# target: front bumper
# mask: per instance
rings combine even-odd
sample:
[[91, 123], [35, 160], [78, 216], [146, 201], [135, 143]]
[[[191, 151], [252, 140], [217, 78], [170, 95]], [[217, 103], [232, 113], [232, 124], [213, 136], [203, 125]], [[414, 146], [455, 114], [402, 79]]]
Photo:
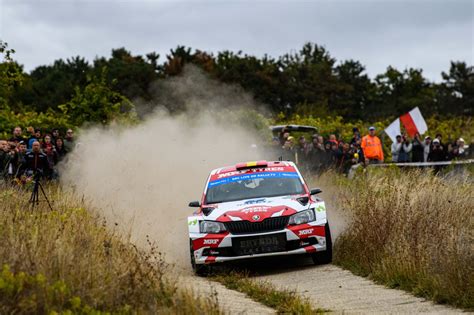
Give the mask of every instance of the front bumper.
[[312, 223], [295, 226], [289, 226], [283, 230], [264, 233], [252, 234], [244, 234], [234, 235], [227, 232], [219, 234], [208, 234], [194, 233], [190, 235], [192, 242], [194, 251], [193, 252], [196, 264], [207, 264], [254, 258], [273, 256], [286, 255], [308, 254], [326, 250], [326, 242], [324, 225], [318, 224]]

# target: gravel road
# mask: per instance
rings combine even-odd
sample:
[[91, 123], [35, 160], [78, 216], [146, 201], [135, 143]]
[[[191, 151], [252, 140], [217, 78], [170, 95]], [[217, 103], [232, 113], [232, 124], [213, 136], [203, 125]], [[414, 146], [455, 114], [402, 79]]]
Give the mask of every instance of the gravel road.
[[220, 283], [214, 282], [200, 277], [189, 275], [180, 277], [184, 287], [191, 288], [197, 294], [201, 296], [206, 297], [217, 295], [217, 300], [219, 305], [224, 312], [231, 315], [238, 314], [275, 314], [276, 311], [252, 300], [242, 293], [228, 289]]
[[365, 314], [369, 313], [384, 314], [403, 314], [418, 313], [441, 314], [457, 314], [463, 311], [442, 305], [438, 305], [424, 299], [416, 297], [401, 290], [392, 289], [376, 284], [365, 278], [354, 275], [350, 272], [334, 265], [314, 266], [311, 261], [302, 258], [296, 267], [293, 262], [278, 262], [271, 273], [264, 274], [259, 270], [260, 275], [256, 279], [270, 282], [278, 287], [295, 290], [299, 293], [310, 298], [314, 306], [330, 310], [336, 313]]

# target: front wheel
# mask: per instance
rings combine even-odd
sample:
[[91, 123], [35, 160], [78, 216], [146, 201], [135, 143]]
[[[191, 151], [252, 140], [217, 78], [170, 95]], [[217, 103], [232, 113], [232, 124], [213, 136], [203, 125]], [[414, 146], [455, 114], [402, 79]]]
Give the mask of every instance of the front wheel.
[[199, 276], [206, 276], [209, 274], [210, 270], [209, 266], [202, 264], [196, 264], [194, 255], [194, 251], [192, 243], [192, 241], [190, 238], [190, 255], [192, 268], [194, 273]]
[[330, 228], [328, 223], [327, 222], [325, 226], [326, 244], [326, 250], [321, 252], [317, 252], [313, 254], [312, 255], [313, 262], [318, 265], [321, 264], [328, 264], [332, 262], [332, 241], [330, 232]]

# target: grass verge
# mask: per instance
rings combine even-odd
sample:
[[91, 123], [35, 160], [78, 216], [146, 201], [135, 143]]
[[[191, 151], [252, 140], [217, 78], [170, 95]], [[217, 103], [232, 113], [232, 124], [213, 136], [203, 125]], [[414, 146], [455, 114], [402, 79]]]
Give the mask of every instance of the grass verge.
[[349, 218], [349, 225], [335, 242], [334, 257], [335, 263], [359, 275], [367, 276], [392, 288], [399, 288], [433, 300], [439, 303], [446, 303], [454, 306], [472, 310], [474, 306], [474, 253], [473, 249], [474, 231], [474, 185], [472, 179], [444, 178], [420, 171], [405, 171], [386, 169], [360, 173], [352, 181], [337, 179], [339, 207]]
[[153, 314], [220, 314], [216, 300], [197, 298], [193, 292], [178, 288], [172, 278], [165, 274], [166, 266], [156, 248], [152, 247], [145, 253], [108, 227], [106, 223], [90, 209], [86, 209], [86, 205], [72, 196], [61, 191], [57, 186], [46, 187], [49, 196], [54, 202], [52, 212], [44, 202], [34, 209], [29, 208], [28, 199], [31, 192], [0, 186], [0, 314], [88, 313]]
[[212, 279], [222, 284], [229, 289], [238, 291], [243, 293], [253, 300], [274, 309], [280, 314], [322, 314], [329, 311], [321, 309], [313, 309], [308, 299], [300, 296], [294, 291], [277, 289], [271, 284], [267, 282], [261, 282], [250, 279], [245, 273], [232, 272], [225, 274], [219, 274], [212, 277]]

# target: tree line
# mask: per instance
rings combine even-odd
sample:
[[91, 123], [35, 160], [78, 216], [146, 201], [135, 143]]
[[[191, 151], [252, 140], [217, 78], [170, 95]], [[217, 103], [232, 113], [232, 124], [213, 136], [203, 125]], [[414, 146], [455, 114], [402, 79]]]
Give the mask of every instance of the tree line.
[[[90, 62], [82, 57], [55, 60], [52, 64], [38, 66], [28, 73], [12, 57], [13, 52], [4, 42], [0, 42], [0, 51], [5, 57], [0, 67], [0, 109], [8, 107], [11, 113], [31, 112], [44, 113], [52, 111], [74, 116], [72, 120], [79, 124], [85, 121], [99, 122], [107, 120], [109, 111], [124, 111], [132, 106], [130, 100], [151, 101], [158, 91], [151, 89], [153, 82], [179, 75], [186, 64], [192, 64], [201, 68], [213, 78], [225, 83], [237, 84], [253, 95], [256, 100], [265, 104], [274, 114], [283, 113], [288, 117], [295, 114], [309, 116], [342, 116], [346, 120], [378, 120], [401, 115], [417, 105], [425, 116], [472, 116], [474, 112], [474, 67], [463, 61], [452, 61], [448, 70], [442, 73], [442, 81], [437, 83], [426, 80], [421, 69], [412, 68], [400, 70], [389, 66], [385, 72], [372, 78], [368, 76], [364, 65], [355, 60], [337, 61], [323, 46], [313, 43], [306, 43], [300, 50], [275, 58], [268, 56], [258, 57], [238, 52], [225, 51], [214, 54], [182, 46], [172, 49], [162, 62], [159, 54], [154, 52], [144, 55], [135, 55], [124, 48], [113, 49], [110, 57], [100, 57]], [[183, 110], [178, 106], [169, 105], [171, 113]]]

